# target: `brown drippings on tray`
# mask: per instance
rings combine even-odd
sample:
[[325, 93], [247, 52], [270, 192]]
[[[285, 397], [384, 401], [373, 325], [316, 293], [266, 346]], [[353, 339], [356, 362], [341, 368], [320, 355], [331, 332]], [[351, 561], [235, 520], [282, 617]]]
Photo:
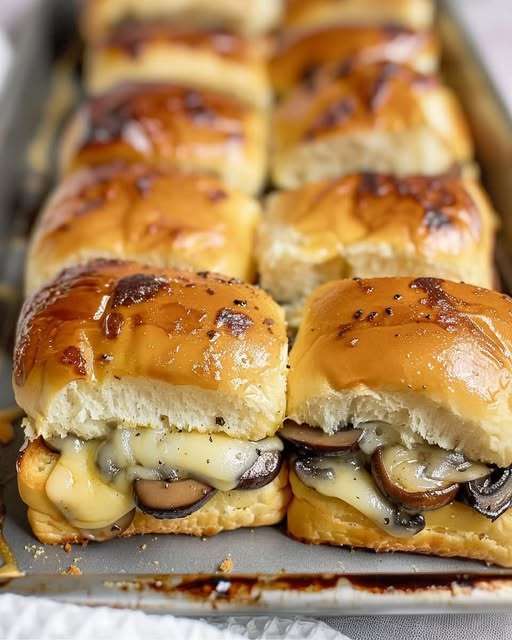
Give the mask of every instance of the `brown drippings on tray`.
[[24, 575], [19, 569], [17, 564], [16, 559], [3, 534], [3, 526], [6, 512], [3, 500], [2, 498], [0, 501], [0, 556], [4, 564], [0, 568], [0, 582], [11, 578], [20, 577]]
[[0, 445], [5, 446], [11, 443], [14, 438], [14, 430], [13, 423], [22, 416], [24, 412], [18, 407], [11, 407], [6, 409], [0, 410]]
[[398, 593], [415, 594], [440, 592], [454, 594], [461, 590], [475, 590], [498, 591], [502, 588], [509, 588], [512, 581], [511, 575], [493, 574], [474, 574], [439, 573], [410, 575], [398, 574], [366, 575], [344, 574], [292, 574], [279, 576], [257, 575], [220, 576], [210, 575], [163, 576], [105, 583], [105, 586], [123, 591], [153, 591], [169, 597], [183, 596], [191, 600], [207, 602], [215, 609], [217, 605], [228, 604], [257, 604], [265, 592], [277, 591], [291, 593], [320, 593], [333, 590], [348, 582], [353, 590], [376, 594], [393, 592]]

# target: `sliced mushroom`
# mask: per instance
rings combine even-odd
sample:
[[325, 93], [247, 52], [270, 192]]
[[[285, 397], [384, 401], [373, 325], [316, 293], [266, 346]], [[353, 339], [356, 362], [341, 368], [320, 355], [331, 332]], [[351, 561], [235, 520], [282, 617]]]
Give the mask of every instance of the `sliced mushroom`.
[[512, 506], [512, 467], [502, 469], [495, 469], [489, 476], [469, 482], [463, 486], [462, 496], [465, 502], [475, 509], [478, 512], [493, 521], [494, 521]]
[[397, 537], [405, 537], [417, 534], [425, 527], [425, 521], [421, 514], [412, 514], [398, 508], [379, 492], [370, 474], [364, 467], [363, 461], [353, 454], [345, 454], [340, 456], [327, 458], [315, 457], [296, 460], [293, 466], [296, 473], [303, 483], [323, 495], [340, 499], [353, 507], [363, 514], [377, 526], [391, 535]]
[[331, 435], [327, 434], [318, 428], [313, 428], [305, 424], [299, 425], [291, 420], [287, 420], [278, 435], [287, 441], [305, 451], [314, 453], [317, 452], [324, 455], [335, 454], [340, 452], [353, 450], [357, 448], [357, 443], [362, 433], [361, 429], [350, 429], [339, 431]]
[[81, 529], [81, 533], [87, 540], [99, 542], [107, 541], [115, 538], [122, 534], [132, 523], [135, 513], [135, 509], [133, 509], [111, 525], [97, 529]]
[[418, 460], [418, 453], [400, 446], [380, 447], [373, 454], [371, 460], [372, 475], [381, 492], [396, 504], [413, 511], [422, 511], [439, 509], [453, 501], [458, 493], [459, 485], [450, 481], [443, 481], [429, 482], [421, 475], [424, 467]]
[[191, 479], [174, 481], [148, 480], [136, 480], [134, 484], [137, 506], [146, 513], [160, 519], [171, 519], [185, 517], [196, 511], [212, 498], [215, 493], [215, 489], [201, 482]]
[[267, 451], [261, 453], [251, 468], [242, 475], [236, 489], [247, 490], [252, 490], [260, 488], [272, 482], [278, 474], [282, 465], [283, 455], [281, 451]]

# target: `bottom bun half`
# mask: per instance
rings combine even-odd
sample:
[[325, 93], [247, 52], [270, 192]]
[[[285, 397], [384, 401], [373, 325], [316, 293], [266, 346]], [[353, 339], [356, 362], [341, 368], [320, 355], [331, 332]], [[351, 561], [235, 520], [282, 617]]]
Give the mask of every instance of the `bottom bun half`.
[[[247, 527], [256, 527], [276, 524], [284, 518], [290, 498], [290, 490], [288, 484], [288, 469], [284, 464], [279, 474], [270, 484], [255, 490], [219, 492], [200, 509], [187, 517], [169, 520], [158, 519], [137, 510], [133, 522], [119, 537], [128, 537], [140, 534], [183, 534], [197, 536], [213, 536], [223, 531]], [[21, 455], [18, 464], [18, 485], [21, 497], [28, 506], [28, 519], [33, 532], [40, 542], [47, 544], [81, 543], [87, 541], [82, 533], [65, 519], [52, 504], [46, 495], [45, 486], [58, 454], [51, 452], [39, 439], [30, 443]]]
[[396, 538], [380, 530], [369, 519], [342, 500], [324, 496], [303, 484], [293, 472], [290, 477], [293, 496], [288, 512], [288, 532], [290, 536], [301, 541], [314, 544], [326, 544], [370, 549], [379, 552], [397, 551], [449, 557], [460, 557], [478, 560], [512, 568], [512, 509], [493, 522], [462, 503], [455, 502], [438, 510], [425, 513], [426, 527], [422, 532], [408, 538]]

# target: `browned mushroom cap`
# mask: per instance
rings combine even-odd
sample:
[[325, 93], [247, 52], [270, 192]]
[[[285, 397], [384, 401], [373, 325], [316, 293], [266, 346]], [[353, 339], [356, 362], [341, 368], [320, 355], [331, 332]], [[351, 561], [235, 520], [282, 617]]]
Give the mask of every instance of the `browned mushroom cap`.
[[[423, 511], [439, 509], [453, 501], [457, 494], [459, 487], [457, 483], [447, 481], [444, 485], [442, 481], [438, 481], [435, 487], [426, 489], [424, 485], [422, 487], [421, 479], [415, 474], [414, 463], [403, 465], [403, 459], [396, 455], [403, 448], [397, 447], [379, 447], [373, 454], [371, 460], [372, 475], [381, 492], [393, 502], [413, 511]], [[418, 491], [411, 490], [417, 482]], [[403, 485], [407, 483], [407, 489]], [[404, 483], [404, 479], [409, 481]]]
[[363, 431], [359, 429], [352, 429], [341, 431], [331, 435], [324, 433], [320, 428], [313, 428], [306, 424], [299, 425], [291, 420], [286, 420], [284, 425], [278, 433], [280, 437], [296, 446], [309, 452], [316, 452], [324, 454], [337, 453], [357, 448], [357, 443]]
[[251, 468], [242, 475], [236, 488], [242, 490], [252, 490], [260, 488], [272, 482], [279, 473], [283, 459], [283, 455], [281, 451], [267, 451], [260, 454]]
[[479, 513], [493, 521], [500, 517], [507, 510], [512, 507], [512, 467], [501, 469], [495, 469], [489, 476], [471, 481], [464, 485], [462, 495], [464, 501], [472, 507]]
[[137, 505], [142, 511], [159, 519], [170, 519], [186, 517], [200, 508], [215, 494], [215, 488], [195, 480], [187, 479], [173, 482], [154, 480], [136, 480], [134, 484]]
[[135, 509], [132, 510], [110, 525], [97, 529], [82, 529], [81, 532], [86, 539], [91, 541], [102, 542], [115, 538], [125, 531], [129, 527], [133, 520], [135, 513]]

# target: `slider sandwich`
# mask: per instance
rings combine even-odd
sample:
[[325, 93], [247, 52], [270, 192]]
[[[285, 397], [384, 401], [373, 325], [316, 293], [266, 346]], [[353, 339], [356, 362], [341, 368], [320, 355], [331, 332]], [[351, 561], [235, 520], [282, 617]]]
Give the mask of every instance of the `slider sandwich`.
[[328, 281], [357, 276], [368, 277], [405, 275], [420, 276], [430, 275], [492, 288], [494, 281], [493, 257], [496, 216], [488, 199], [475, 179], [445, 175], [432, 177], [422, 176], [399, 178], [388, 175], [365, 173], [311, 183], [294, 190], [277, 192], [269, 196], [258, 235], [257, 251], [261, 286], [285, 307], [289, 324], [293, 329], [298, 327], [306, 297], [318, 286]]
[[281, 94], [288, 92], [300, 83], [307, 84], [313, 81], [315, 72], [324, 67], [339, 68], [348, 61], [360, 64], [383, 62], [390, 62], [407, 65], [419, 72], [430, 73], [436, 70], [439, 57], [439, 43], [432, 30], [416, 31], [406, 27], [394, 26], [333, 24], [297, 32], [293, 30], [284, 33], [280, 39], [270, 63], [270, 73], [273, 85], [276, 91]]
[[218, 176], [227, 186], [253, 195], [259, 192], [265, 180], [267, 148], [267, 118], [261, 110], [218, 92], [194, 89], [167, 83], [151, 82], [136, 82], [119, 85], [104, 93], [86, 100], [71, 121], [63, 136], [60, 149], [60, 165], [62, 173], [119, 160], [130, 162], [148, 162], [162, 168]]
[[274, 137], [272, 171], [273, 182], [280, 188], [292, 188], [308, 182], [364, 171], [370, 171], [400, 175], [438, 174], [472, 162], [472, 142], [463, 113], [453, 93], [436, 76], [420, 74], [409, 68], [391, 63], [359, 64], [343, 63], [335, 70], [320, 70], [311, 83], [299, 86], [287, 95], [274, 111], [273, 126]]
[[226, 188], [218, 178], [205, 175], [185, 174], [171, 170], [159, 169], [143, 164], [131, 164], [121, 161], [77, 171], [66, 177], [51, 196], [36, 225], [29, 248], [26, 269], [26, 291], [32, 293], [53, 278], [64, 268], [98, 258], [111, 258], [132, 260], [151, 265], [196, 271], [213, 271], [251, 282], [255, 274], [253, 248], [255, 232], [260, 218], [260, 207], [256, 200], [245, 194]]
[[381, 25], [401, 25], [417, 29], [423, 29], [431, 26], [434, 18], [434, 5], [433, 0], [287, 0], [284, 23], [288, 27], [292, 27], [297, 29], [333, 23]]
[[103, 39], [87, 48], [85, 65], [86, 87], [93, 93], [103, 92], [124, 81], [136, 81], [161, 80], [206, 89], [211, 89], [232, 96], [260, 107], [267, 107], [271, 101], [271, 93], [266, 65], [268, 44], [264, 38], [247, 37], [223, 30], [202, 30], [180, 27], [171, 22], [156, 21], [150, 22], [130, 22], [120, 24]]
[[82, 17], [82, 32], [87, 41], [94, 41], [102, 37], [118, 24], [130, 21], [169, 21], [187, 26], [206, 28], [224, 28], [250, 35], [262, 33], [276, 27], [281, 15], [283, 0], [85, 0]]
[[510, 567], [512, 563], [512, 414], [510, 400], [512, 385], [512, 299], [498, 292], [433, 278], [384, 278], [336, 281], [322, 286], [309, 298], [303, 323], [290, 356], [287, 420], [280, 434], [295, 449], [291, 475], [293, 498], [288, 513], [288, 531], [295, 538], [308, 542], [367, 548], [379, 551], [403, 551], [445, 556], [459, 556]]
[[133, 263], [101, 260], [65, 271], [25, 303], [19, 322], [15, 349], [13, 382], [17, 401], [27, 414], [24, 425], [28, 441], [18, 460], [18, 486], [34, 533], [42, 543], [72, 543], [145, 533], [179, 533], [203, 536], [229, 529], [275, 524], [284, 517], [289, 496], [281, 442], [275, 435], [284, 416], [287, 343], [282, 311], [262, 290], [213, 274], [196, 274], [143, 266]]

